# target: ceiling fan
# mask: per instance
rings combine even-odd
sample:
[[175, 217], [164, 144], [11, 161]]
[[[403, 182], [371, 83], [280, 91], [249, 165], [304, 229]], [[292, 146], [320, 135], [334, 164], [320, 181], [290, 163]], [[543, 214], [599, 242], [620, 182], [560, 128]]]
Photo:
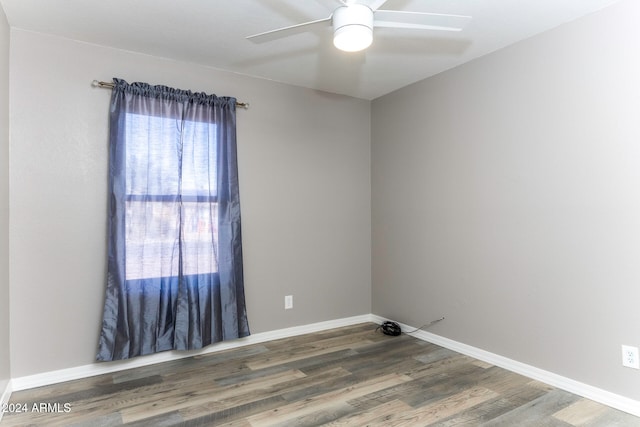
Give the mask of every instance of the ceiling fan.
[[338, 49], [349, 52], [359, 51], [365, 49], [373, 42], [373, 27], [417, 29], [444, 31], [460, 31], [471, 20], [470, 16], [427, 13], [378, 9], [388, 0], [337, 0], [340, 4], [329, 17], [264, 32], [246, 37], [251, 41], [260, 43], [310, 30], [311, 28], [332, 25], [334, 34], [333, 43]]

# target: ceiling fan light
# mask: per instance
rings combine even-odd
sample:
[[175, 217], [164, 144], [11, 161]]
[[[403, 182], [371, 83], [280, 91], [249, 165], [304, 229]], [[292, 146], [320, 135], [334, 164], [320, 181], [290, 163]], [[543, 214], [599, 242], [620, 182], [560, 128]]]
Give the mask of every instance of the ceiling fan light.
[[334, 31], [334, 46], [339, 49], [344, 51], [351, 52], [359, 51], [364, 49], [371, 45], [373, 37], [373, 11], [369, 7], [362, 4], [354, 3], [349, 3], [336, 9], [332, 16], [332, 23]]
[[347, 25], [335, 30], [333, 42], [335, 47], [346, 52], [356, 52], [365, 49], [371, 45], [373, 38], [372, 29], [366, 26], [355, 24], [357, 25]]

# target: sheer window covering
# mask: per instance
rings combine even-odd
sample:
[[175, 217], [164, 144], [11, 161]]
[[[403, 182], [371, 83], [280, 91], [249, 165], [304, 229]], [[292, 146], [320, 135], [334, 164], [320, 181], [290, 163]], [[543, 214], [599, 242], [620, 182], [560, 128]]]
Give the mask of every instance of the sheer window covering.
[[114, 79], [110, 110], [110, 139], [109, 184], [110, 190], [107, 288], [97, 359], [103, 361], [123, 359], [161, 351], [198, 349], [215, 342], [249, 335], [244, 295], [240, 211], [236, 154], [235, 99], [139, 83], [130, 84], [120, 79]]

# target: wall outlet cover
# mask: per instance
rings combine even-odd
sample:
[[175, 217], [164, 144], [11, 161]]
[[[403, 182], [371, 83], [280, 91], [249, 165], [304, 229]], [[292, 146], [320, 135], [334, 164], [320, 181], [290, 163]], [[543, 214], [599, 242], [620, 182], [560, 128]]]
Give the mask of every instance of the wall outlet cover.
[[636, 369], [640, 369], [640, 363], [639, 352], [638, 347], [629, 346], [625, 345], [622, 345], [622, 362], [623, 366], [632, 368]]

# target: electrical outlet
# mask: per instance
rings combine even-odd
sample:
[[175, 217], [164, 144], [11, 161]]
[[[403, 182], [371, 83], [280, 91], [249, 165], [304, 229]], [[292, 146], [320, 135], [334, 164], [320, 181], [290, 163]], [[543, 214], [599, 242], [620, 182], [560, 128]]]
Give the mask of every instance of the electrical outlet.
[[285, 296], [284, 308], [287, 309], [292, 309], [293, 307], [293, 297], [292, 295], [289, 295]]
[[636, 369], [640, 369], [640, 365], [639, 352], [638, 347], [622, 345], [622, 362], [623, 366], [632, 368]]

